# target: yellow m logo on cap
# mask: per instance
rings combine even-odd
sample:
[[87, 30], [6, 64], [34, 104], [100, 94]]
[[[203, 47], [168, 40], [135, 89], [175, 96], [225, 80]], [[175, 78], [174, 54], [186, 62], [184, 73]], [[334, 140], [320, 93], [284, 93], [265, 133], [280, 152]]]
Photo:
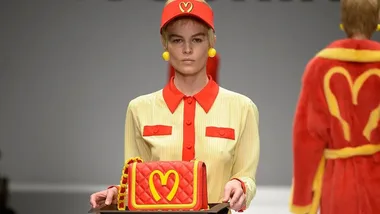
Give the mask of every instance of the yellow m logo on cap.
[[190, 2], [180, 2], [179, 4], [179, 8], [181, 12], [187, 12], [187, 13], [191, 12], [193, 8], [193, 4]]

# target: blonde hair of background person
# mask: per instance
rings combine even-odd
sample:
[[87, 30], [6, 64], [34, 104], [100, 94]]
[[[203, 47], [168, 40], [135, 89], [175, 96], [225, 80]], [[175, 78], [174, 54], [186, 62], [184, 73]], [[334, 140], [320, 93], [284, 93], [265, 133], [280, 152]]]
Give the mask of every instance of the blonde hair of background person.
[[[145, 161], [158, 161], [163, 160], [170, 161], [179, 160], [188, 161], [195, 158], [206, 163], [208, 176], [208, 198], [210, 203], [225, 202], [229, 201], [231, 209], [238, 211], [245, 210], [250, 204], [256, 193], [256, 172], [259, 159], [259, 115], [257, 107], [251, 99], [241, 94], [220, 87], [206, 72], [206, 63], [209, 57], [215, 56], [215, 31], [213, 19], [213, 12], [210, 6], [203, 1], [188, 0], [192, 5], [193, 10], [185, 15], [179, 11], [179, 5], [182, 1], [171, 1], [166, 4], [163, 11], [160, 30], [163, 49], [163, 59], [171, 64], [175, 69], [175, 75], [164, 88], [146, 95], [140, 96], [130, 101], [127, 109], [125, 131], [125, 160], [135, 157], [140, 157]], [[118, 186], [113, 186], [105, 190], [92, 194], [90, 201], [94, 208], [105, 204], [115, 203], [116, 199]], [[174, 16], [168, 17], [168, 13]]]
[[380, 12], [380, 0], [340, 0], [341, 8], [340, 6], [341, 12], [341, 22], [343, 26], [343, 30], [344, 30], [348, 38], [358, 37], [358, 34], [362, 38], [366, 38], [370, 39], [375, 31], [377, 30], [379, 22]]

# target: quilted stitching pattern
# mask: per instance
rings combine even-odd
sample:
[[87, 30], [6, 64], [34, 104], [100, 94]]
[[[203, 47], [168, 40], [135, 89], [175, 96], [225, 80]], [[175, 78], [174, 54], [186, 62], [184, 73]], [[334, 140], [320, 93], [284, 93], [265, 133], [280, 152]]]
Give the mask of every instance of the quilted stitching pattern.
[[[194, 162], [184, 162], [180, 161], [176, 162], [170, 161], [171, 162], [160, 161], [162, 162], [140, 163], [136, 164], [136, 203], [140, 205], [143, 204], [187, 204], [192, 203], [193, 199], [193, 190], [194, 178], [193, 174]], [[155, 201], [149, 187], [149, 176], [153, 170], [159, 170], [165, 174], [169, 169], [173, 169], [178, 172], [179, 176], [179, 183], [178, 190], [174, 197], [171, 201], [168, 201], [166, 197], [170, 192], [173, 186], [175, 179], [175, 175], [170, 173], [168, 180], [166, 187], [162, 185], [159, 175], [155, 175], [153, 179], [154, 183], [159, 195], [161, 196], [161, 200]]]

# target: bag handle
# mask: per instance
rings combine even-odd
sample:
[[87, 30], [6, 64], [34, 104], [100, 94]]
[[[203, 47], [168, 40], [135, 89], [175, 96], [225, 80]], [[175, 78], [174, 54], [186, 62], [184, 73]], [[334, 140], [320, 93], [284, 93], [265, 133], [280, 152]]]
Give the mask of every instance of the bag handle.
[[125, 199], [127, 198], [128, 180], [128, 167], [132, 164], [136, 162], [138, 163], [142, 163], [143, 161], [140, 157], [136, 157], [134, 158], [129, 158], [125, 163], [123, 168], [121, 177], [120, 182], [120, 188], [118, 188], [117, 204], [118, 210], [125, 210]]

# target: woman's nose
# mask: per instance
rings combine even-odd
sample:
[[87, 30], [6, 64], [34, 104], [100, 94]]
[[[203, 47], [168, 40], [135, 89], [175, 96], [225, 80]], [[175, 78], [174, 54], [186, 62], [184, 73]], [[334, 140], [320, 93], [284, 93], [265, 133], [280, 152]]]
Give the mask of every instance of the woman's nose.
[[192, 52], [192, 48], [190, 43], [186, 43], [184, 44], [183, 53], [186, 54], [191, 54]]

